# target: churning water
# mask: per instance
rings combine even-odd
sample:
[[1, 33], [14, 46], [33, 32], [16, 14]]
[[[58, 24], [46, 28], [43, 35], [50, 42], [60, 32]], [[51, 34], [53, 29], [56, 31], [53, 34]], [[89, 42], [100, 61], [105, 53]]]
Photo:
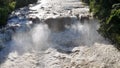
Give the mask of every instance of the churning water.
[[[27, 68], [31, 68], [31, 66], [41, 68], [48, 68], [43, 65], [47, 65], [44, 63], [39, 63], [41, 62], [45, 62], [39, 58], [43, 58], [44, 56], [45, 51], [50, 49], [51, 48], [55, 49], [59, 52], [67, 54], [72, 53], [72, 51], [75, 47], [84, 46], [92, 46], [95, 42], [103, 43], [104, 39], [98, 34], [96, 30], [99, 28], [99, 23], [98, 25], [97, 20], [91, 20], [88, 22], [87, 20], [85, 23], [81, 23], [78, 21], [73, 22], [69, 25], [61, 25], [64, 27], [64, 31], [61, 27], [49, 27], [48, 24], [43, 23], [37, 24], [30, 28], [31, 29], [26, 28], [22, 28], [18, 29], [17, 30], [15, 34], [13, 34], [12, 39], [7, 45], [5, 49], [2, 49], [4, 50], [0, 52], [1, 58], [0, 56], [1, 66], [3, 68], [8, 68], [6, 67], [13, 68], [19, 68], [23, 67]], [[55, 30], [53, 29], [59, 29], [57, 30], [53, 31]], [[52, 25], [55, 26], [59, 26], [57, 25]], [[55, 20], [57, 20], [56, 18]], [[56, 21], [55, 23], [57, 23]], [[65, 23], [65, 20], [64, 21]], [[39, 56], [41, 57], [38, 57]], [[40, 65], [37, 65], [38, 64]], [[44, 67], [41, 67], [42, 66]]]
[[30, 5], [28, 10], [28, 7], [20, 8], [19, 10], [15, 10], [10, 16], [10, 18], [8, 21], [8, 25], [7, 27], [0, 30], [0, 46], [6, 47], [0, 51], [0, 68], [118, 68], [120, 67], [119, 62], [120, 64], [120, 54], [117, 49], [114, 48], [114, 46], [108, 44], [108, 43], [97, 31], [100, 26], [97, 20], [95, 19], [89, 19], [90, 15], [88, 6], [84, 6], [83, 3], [78, 0], [38, 0], [38, 4], [34, 5]]

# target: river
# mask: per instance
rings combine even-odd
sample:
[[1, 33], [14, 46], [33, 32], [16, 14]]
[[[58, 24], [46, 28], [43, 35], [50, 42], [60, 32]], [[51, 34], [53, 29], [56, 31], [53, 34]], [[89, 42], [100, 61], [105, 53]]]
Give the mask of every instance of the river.
[[4, 47], [0, 52], [0, 68], [119, 68], [120, 66], [120, 54], [118, 50], [112, 45], [108, 42], [108, 40], [103, 38], [97, 31], [99, 29], [100, 25], [97, 19], [93, 18], [93, 14], [89, 12], [89, 6], [83, 3], [79, 0], [37, 0], [39, 1], [35, 4], [29, 4], [31, 5], [16, 10], [12, 12], [10, 16], [9, 15], [8, 23], [5, 28], [1, 29], [0, 32], [0, 46]]

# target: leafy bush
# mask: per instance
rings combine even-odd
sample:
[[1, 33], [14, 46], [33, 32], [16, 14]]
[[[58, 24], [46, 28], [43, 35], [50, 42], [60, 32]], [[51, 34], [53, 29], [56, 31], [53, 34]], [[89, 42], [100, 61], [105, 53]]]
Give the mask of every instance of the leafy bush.
[[90, 9], [94, 14], [96, 16], [101, 20], [101, 26], [99, 30], [100, 33], [105, 37], [110, 39], [111, 41], [112, 42], [117, 45], [117, 48], [120, 49], [120, 0], [91, 0], [89, 1]]
[[2, 7], [4, 8], [0, 8], [0, 26], [6, 25], [7, 17], [8, 19], [9, 8], [7, 7]]
[[15, 7], [16, 2], [13, 0], [0, 0], [0, 27], [5, 26], [7, 23], [7, 19], [10, 12], [11, 14], [11, 11], [13, 11]]
[[14, 10], [16, 3], [17, 2], [12, 2], [10, 3], [9, 4], [9, 8], [12, 12]]

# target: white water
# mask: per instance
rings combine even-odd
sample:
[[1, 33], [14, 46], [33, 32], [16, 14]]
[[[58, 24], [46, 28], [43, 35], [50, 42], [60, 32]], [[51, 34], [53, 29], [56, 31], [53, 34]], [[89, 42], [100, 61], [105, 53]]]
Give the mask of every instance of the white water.
[[[29, 19], [28, 21], [26, 17], [25, 20], [19, 21], [22, 19], [16, 21], [16, 19], [11, 20], [12, 23], [9, 24], [10, 26], [17, 25], [17, 27], [15, 27], [15, 33], [10, 29], [12, 31], [8, 31], [12, 36], [12, 40], [4, 44], [5, 48], [0, 52], [0, 64], [1, 62], [0, 68], [119, 68], [120, 66], [120, 54], [116, 48], [112, 45], [109, 44], [103, 37], [98, 34], [97, 30], [99, 27], [98, 21], [93, 19], [87, 20], [85, 20], [83, 24], [82, 21], [77, 20], [76, 15], [77, 13], [81, 15], [84, 15], [89, 14], [89, 9], [85, 5], [84, 9], [78, 6], [79, 5], [83, 6], [82, 3], [77, 0], [57, 0], [59, 1], [53, 0], [40, 0], [38, 1], [42, 3], [32, 7], [30, 8], [40, 12], [34, 15], [41, 19], [47, 20], [47, 19], [51, 18], [55, 19], [51, 22], [54, 22], [50, 28], [49, 27], [48, 23], [43, 23], [39, 21], [37, 25], [30, 25], [35, 22], [30, 23]], [[72, 23], [70, 25], [64, 24], [65, 28], [64, 30], [61, 30], [61, 27], [57, 27], [59, 26], [55, 23], [63, 23], [62, 22], [68, 22]], [[30, 14], [27, 15], [27, 12], [23, 10], [24, 8], [14, 13], [23, 12], [25, 12], [23, 14], [29, 17]], [[63, 19], [67, 17], [69, 17], [74, 20], [75, 19], [71, 17], [74, 17], [76, 18], [75, 21], [70, 22], [65, 19]], [[59, 17], [63, 17], [62, 21], [59, 22]], [[70, 14], [68, 9], [72, 10], [72, 14], [71, 12]], [[7, 33], [5, 36], [4, 34], [6, 40], [6, 36], [10, 37]], [[44, 9], [37, 9], [41, 7], [44, 7]], [[48, 11], [48, 7], [49, 9], [51, 11]], [[78, 8], [74, 8], [77, 6]], [[48, 14], [45, 12], [49, 12]], [[56, 13], [54, 16], [54, 12]], [[52, 8], [49, 7], [52, 6]]]

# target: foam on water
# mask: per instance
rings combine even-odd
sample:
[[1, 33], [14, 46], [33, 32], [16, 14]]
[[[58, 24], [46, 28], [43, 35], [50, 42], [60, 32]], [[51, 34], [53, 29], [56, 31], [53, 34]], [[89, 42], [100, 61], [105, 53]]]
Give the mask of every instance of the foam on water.
[[[8, 21], [8, 25], [11, 27], [7, 29], [8, 33], [4, 33], [2, 30], [3, 34], [0, 34], [0, 42], [10, 38], [9, 42], [4, 43], [5, 47], [1, 52], [0, 50], [0, 68], [118, 68], [120, 67], [119, 62], [120, 64], [120, 54], [116, 48], [112, 45], [109, 45], [109, 42], [107, 41], [102, 37], [98, 34], [97, 30], [99, 27], [98, 21], [93, 19], [88, 20], [88, 18], [89, 14], [89, 7], [84, 5], [78, 0], [39, 0], [39, 4], [31, 6], [29, 11], [28, 7], [21, 8], [21, 9], [16, 11], [11, 14], [12, 18]], [[31, 17], [34, 19], [34, 17], [39, 17], [40, 21], [35, 22], [40, 24], [35, 25], [33, 20], [29, 21], [29, 19], [32, 19]], [[32, 16], [29, 18], [30, 17], [28, 16], [33, 14], [34, 16]], [[74, 17], [74, 21], [72, 18], [70, 17]], [[46, 19], [49, 22], [45, 22]], [[62, 30], [61, 27], [65, 27]], [[43, 20], [45, 21], [41, 22], [39, 22]], [[26, 18], [21, 18], [21, 17], [25, 17]], [[9, 36], [9, 32], [10, 32], [10, 36]], [[31, 12], [32, 10], [32, 13], [28, 13]], [[16, 18], [17, 15], [17, 20]], [[87, 19], [87, 20], [83, 20], [86, 19]]]
[[[75, 47], [84, 46], [91, 46], [95, 43], [97, 42], [102, 43], [104, 39], [98, 34], [96, 30], [99, 28], [99, 24], [94, 20], [93, 21], [91, 21], [95, 23], [86, 23], [74, 22], [74, 24], [69, 25], [65, 30], [57, 32], [55, 30], [55, 32], [50, 29], [49, 28], [47, 24], [43, 24], [43, 23], [35, 25], [34, 27], [27, 31], [22, 30], [24, 31], [23, 32], [18, 30], [13, 36], [11, 41], [8, 46], [10, 46], [6, 48], [0, 53], [2, 57], [0, 58], [3, 59], [3, 57], [5, 62], [1, 61], [2, 64], [1, 67], [4, 68], [10, 67], [14, 68], [18, 67], [17, 68], [23, 67], [27, 68], [31, 68], [31, 66], [40, 68], [47, 68], [49, 67], [46, 62], [56, 60], [55, 59], [54, 57], [52, 60], [50, 60], [50, 56], [52, 58], [53, 56], [51, 55], [52, 53], [52, 51], [57, 51], [61, 53], [66, 53], [72, 52]], [[58, 64], [55, 68], [58, 66], [61, 68], [62, 65], [60, 65]], [[49, 51], [50, 48], [54, 49], [56, 50]], [[44, 52], [48, 51], [48, 55], [46, 53]], [[8, 53], [8, 54], [9, 55], [5, 54], [2, 53]], [[51, 52], [50, 55], [49, 54], [49, 52]], [[6, 49], [8, 48], [9, 50]], [[10, 44], [11, 42], [11, 46]], [[7, 52], [11, 52], [9, 53]], [[47, 55], [48, 57], [47, 59]], [[50, 68], [52, 68], [51, 66]], [[6, 58], [8, 59], [5, 59]], [[44, 67], [41, 67], [42, 66]]]

